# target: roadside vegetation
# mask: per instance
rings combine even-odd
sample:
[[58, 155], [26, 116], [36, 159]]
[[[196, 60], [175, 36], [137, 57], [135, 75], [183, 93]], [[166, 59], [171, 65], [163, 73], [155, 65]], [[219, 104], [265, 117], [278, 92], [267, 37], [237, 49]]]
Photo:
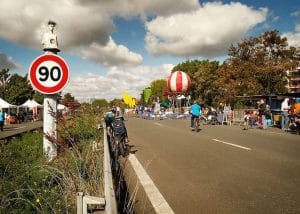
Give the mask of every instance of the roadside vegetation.
[[58, 118], [58, 134], [59, 138], [56, 142], [58, 149], [58, 157], [51, 162], [47, 162], [43, 154], [43, 136], [42, 131], [24, 134], [21, 139], [16, 139], [9, 142], [1, 142], [0, 147], [0, 213], [76, 213], [76, 192], [83, 192], [89, 195], [103, 197], [103, 150], [102, 131], [97, 130], [97, 125], [101, 121], [102, 111], [86, 104], [74, 117], [66, 119], [64, 118]]

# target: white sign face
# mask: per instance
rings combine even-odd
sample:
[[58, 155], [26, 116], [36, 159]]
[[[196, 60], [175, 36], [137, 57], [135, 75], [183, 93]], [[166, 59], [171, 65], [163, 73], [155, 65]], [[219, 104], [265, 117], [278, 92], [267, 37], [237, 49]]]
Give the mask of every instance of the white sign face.
[[61, 81], [63, 75], [62, 74], [62, 68], [56, 63], [52, 61], [45, 61], [38, 66], [38, 72], [36, 73], [39, 84], [43, 85], [46, 87], [53, 87], [57, 85], [57, 83]]
[[60, 57], [56, 55], [51, 54], [47, 55], [43, 55], [35, 59], [31, 65], [29, 72], [29, 77], [33, 88], [40, 92], [44, 94], [54, 94], [60, 92], [66, 85], [69, 79], [69, 70], [68, 66], [64, 60]]

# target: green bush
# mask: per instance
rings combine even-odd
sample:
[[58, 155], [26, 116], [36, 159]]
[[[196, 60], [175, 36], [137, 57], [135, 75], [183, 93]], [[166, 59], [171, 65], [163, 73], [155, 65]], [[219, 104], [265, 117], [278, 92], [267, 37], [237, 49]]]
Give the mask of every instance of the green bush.
[[[76, 192], [84, 192], [90, 195], [99, 196], [103, 196], [103, 145], [100, 138], [102, 134], [96, 128], [96, 124], [100, 122], [101, 115], [83, 113], [73, 118], [66, 120], [60, 120], [58, 130], [62, 143], [66, 145], [63, 151], [53, 161], [49, 162], [44, 158], [43, 151], [43, 134], [40, 132], [23, 134], [22, 139], [17, 139], [7, 143], [0, 143], [0, 154], [1, 158], [0, 167], [0, 213], [76, 213]], [[97, 142], [97, 150], [93, 151], [92, 148]], [[69, 145], [73, 141], [77, 143]]]

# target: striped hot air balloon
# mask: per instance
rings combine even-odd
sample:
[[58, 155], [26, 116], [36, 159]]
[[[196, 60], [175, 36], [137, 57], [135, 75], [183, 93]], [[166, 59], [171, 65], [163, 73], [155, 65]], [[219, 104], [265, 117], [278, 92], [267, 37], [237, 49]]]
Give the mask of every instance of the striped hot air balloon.
[[187, 91], [191, 84], [191, 82], [190, 78], [185, 72], [181, 71], [175, 71], [177, 72], [173, 72], [168, 78], [167, 83], [168, 90], [172, 92], [181, 93]]

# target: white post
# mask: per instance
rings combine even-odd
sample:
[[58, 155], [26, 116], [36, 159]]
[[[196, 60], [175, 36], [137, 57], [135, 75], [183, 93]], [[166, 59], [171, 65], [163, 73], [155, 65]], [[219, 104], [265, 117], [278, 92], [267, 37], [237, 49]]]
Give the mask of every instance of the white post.
[[83, 192], [78, 192], [77, 195], [77, 214], [83, 214]]
[[[44, 154], [45, 154], [48, 161], [50, 161], [57, 156], [57, 152], [56, 141], [57, 140], [56, 125], [57, 100], [57, 98], [56, 94], [53, 94], [49, 95], [45, 95], [44, 98], [44, 107], [43, 114], [44, 112], [43, 125], [44, 136], [43, 139], [43, 144]], [[54, 30], [55, 30], [56, 24], [54, 21], [49, 20], [48, 23], [48, 32], [44, 33], [42, 41], [43, 49], [45, 52], [45, 54], [56, 54], [60, 51], [58, 48], [58, 43], [56, 34]]]
[[43, 113], [44, 117], [43, 126], [43, 132], [44, 134], [43, 139], [43, 143], [44, 155], [45, 153], [47, 159], [50, 161], [57, 156], [57, 150], [55, 142], [57, 140], [56, 125], [56, 120], [57, 104], [56, 95], [45, 95], [44, 100], [44, 108]]

